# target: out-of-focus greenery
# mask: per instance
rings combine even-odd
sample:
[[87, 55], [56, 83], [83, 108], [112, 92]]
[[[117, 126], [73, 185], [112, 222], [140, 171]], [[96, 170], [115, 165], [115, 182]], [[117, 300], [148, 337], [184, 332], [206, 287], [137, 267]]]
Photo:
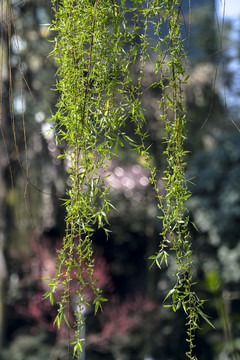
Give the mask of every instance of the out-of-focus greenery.
[[239, 236], [240, 194], [239, 182], [240, 176], [240, 167], [239, 162], [240, 158], [239, 133], [233, 132], [224, 136], [216, 137], [211, 147], [203, 152], [199, 152], [191, 159], [189, 175], [195, 184], [192, 188], [193, 194], [189, 202], [190, 213], [199, 231], [193, 230], [193, 253], [199, 280], [199, 287], [209, 301], [205, 304], [213, 319], [216, 330], [208, 333], [206, 328], [200, 335], [204, 336], [205, 331], [207, 332], [206, 341], [221, 358], [230, 354], [236, 360], [239, 355], [239, 323], [240, 315], [238, 310], [240, 302], [239, 284], [240, 280], [239, 270]]
[[[53, 125], [47, 121], [55, 107], [57, 94], [52, 90], [55, 80], [54, 76], [57, 68], [53, 61], [48, 55], [52, 49], [51, 38], [55, 35], [49, 33], [47, 24], [51, 22], [51, 5], [49, 1], [42, 0], [33, 2], [23, 1], [14, 1], [13, 6], [11, 34], [11, 53], [9, 57], [11, 72], [11, 84], [5, 76], [3, 84], [3, 93], [2, 126], [3, 134], [2, 141], [2, 164], [4, 168], [2, 172], [5, 183], [5, 196], [4, 203], [6, 220], [8, 225], [5, 230], [7, 247], [7, 252], [11, 252], [11, 256], [19, 255], [19, 251], [24, 253], [29, 251], [28, 238], [30, 233], [35, 226], [37, 233], [43, 229], [54, 227], [58, 217], [58, 227], [64, 228], [62, 210], [60, 206], [59, 196], [63, 195], [65, 191], [65, 173], [62, 161], [56, 157], [61, 153], [61, 148], [56, 146], [54, 136], [52, 132], [46, 138], [47, 130]], [[3, 46], [4, 56], [7, 56], [7, 28], [3, 26]], [[12, 82], [13, 102], [9, 95]], [[5, 25], [9, 19], [4, 13]], [[14, 238], [19, 240], [17, 250]], [[11, 106], [14, 111], [14, 119], [11, 115]], [[7, 143], [5, 149], [3, 146], [3, 142]], [[33, 224], [28, 218], [32, 218]], [[30, 203], [26, 207], [26, 202]]]

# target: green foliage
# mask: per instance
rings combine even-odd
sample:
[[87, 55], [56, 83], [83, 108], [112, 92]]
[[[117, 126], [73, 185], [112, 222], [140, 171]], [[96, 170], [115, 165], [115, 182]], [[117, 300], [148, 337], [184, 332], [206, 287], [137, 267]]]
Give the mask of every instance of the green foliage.
[[[68, 160], [68, 167], [70, 186], [65, 204], [67, 210], [66, 225], [66, 233], [61, 250], [58, 255], [58, 265], [55, 279], [50, 282], [51, 290], [45, 294], [53, 304], [55, 291], [61, 289], [62, 295], [55, 323], [60, 326], [62, 321], [66, 321], [72, 280], [76, 277], [78, 281], [76, 295], [78, 302], [76, 339], [74, 343], [74, 355], [82, 351], [82, 340], [79, 336], [84, 320], [81, 315], [82, 308], [94, 297], [95, 313], [106, 299], [102, 298], [101, 291], [95, 285], [92, 243], [92, 234], [97, 227], [104, 227], [107, 235], [107, 215], [111, 207], [108, 197], [109, 190], [107, 185], [108, 163], [116, 153], [118, 147], [130, 142], [138, 153], [142, 156], [151, 172], [150, 180], [156, 193], [162, 215], [158, 217], [162, 223], [161, 240], [158, 253], [151, 257], [160, 268], [165, 264], [170, 253], [174, 253], [176, 258], [175, 285], [165, 299], [171, 299], [170, 307], [175, 311], [182, 307], [186, 314], [187, 338], [189, 345], [188, 358], [194, 359], [193, 350], [194, 333], [198, 326], [199, 315], [209, 322], [202, 310], [203, 301], [198, 298], [192, 288], [193, 281], [190, 239], [188, 228], [189, 219], [185, 212], [185, 203], [191, 194], [186, 188], [185, 171], [185, 153], [183, 143], [186, 137], [185, 132], [186, 117], [184, 113], [182, 87], [188, 80], [184, 68], [185, 55], [181, 33], [181, 0], [147, 1], [144, 5], [142, 0], [131, 1], [131, 8], [126, 6], [124, 1], [80, 1], [76, 3], [69, 0], [53, 1], [55, 19], [50, 29], [56, 32], [55, 44], [52, 54], [59, 65], [56, 89], [60, 94], [57, 106], [58, 110], [54, 116], [57, 142], [67, 144], [67, 149], [63, 157]], [[146, 142], [147, 134], [142, 130], [145, 122], [143, 107], [139, 99], [142, 94], [143, 69], [151, 54], [155, 62], [155, 72], [160, 74], [160, 81], [151, 85], [160, 87], [163, 92], [158, 106], [161, 111], [161, 120], [165, 125], [165, 154], [168, 165], [164, 173], [165, 189], [164, 193], [160, 192], [157, 183], [157, 171], [153, 165]], [[126, 121], [134, 122], [135, 134], [140, 138], [140, 142], [135, 142], [128, 137], [123, 130]], [[150, 25], [153, 26], [157, 40], [155, 46], [151, 48], [152, 39], [148, 37]], [[130, 71], [133, 66], [138, 66], [139, 75], [137, 81], [131, 78]], [[168, 30], [167, 34], [163, 36], [163, 26], [167, 26]]]
[[68, 358], [68, 346], [67, 341], [62, 340], [62, 344], [57, 346], [53, 346], [49, 341], [49, 335], [43, 332], [33, 336], [25, 334], [18, 334], [14, 340], [9, 348], [1, 351], [1, 359], [5, 360], [9, 359], [16, 360], [39, 360], [44, 358], [51, 359], [57, 359], [62, 360]]
[[202, 281], [199, 286], [209, 300], [205, 306], [212, 318], [212, 322], [216, 328], [214, 332], [208, 326], [204, 326], [199, 334], [205, 337], [207, 343], [211, 345], [218, 357], [229, 356], [234, 359], [239, 358], [239, 295], [238, 291], [239, 285], [239, 218], [240, 211], [239, 202], [239, 183], [240, 169], [239, 165], [240, 151], [239, 134], [230, 125], [224, 135], [214, 133], [210, 144], [205, 151], [199, 152], [193, 156], [189, 165], [189, 176], [194, 177], [195, 186], [192, 187], [192, 195], [188, 204], [191, 217], [195, 222], [199, 231], [192, 230], [194, 238], [193, 247], [193, 253], [195, 268]]

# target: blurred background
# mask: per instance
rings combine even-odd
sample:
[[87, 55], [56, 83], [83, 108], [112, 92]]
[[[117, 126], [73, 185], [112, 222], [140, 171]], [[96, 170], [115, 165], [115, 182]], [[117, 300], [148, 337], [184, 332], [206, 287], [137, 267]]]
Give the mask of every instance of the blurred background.
[[[62, 203], [68, 184], [65, 161], [58, 157], [64, 150], [64, 143], [56, 145], [52, 122], [48, 120], [54, 111], [58, 94], [53, 91], [57, 68], [53, 58], [48, 56], [53, 47], [54, 34], [47, 31], [53, 15], [50, 0], [12, 0], [12, 13], [8, 16], [6, 12], [7, 0], [1, 0], [0, 101], [1, 112], [0, 165], [0, 360], [36, 360], [44, 358], [52, 360], [70, 359], [69, 344], [70, 331], [64, 327], [59, 331], [52, 325], [56, 310], [47, 300], [43, 301], [42, 296], [47, 290], [47, 284], [42, 278], [54, 275], [56, 251], [64, 234], [65, 209]], [[195, 266], [196, 290], [201, 298], [206, 299], [205, 309], [216, 329], [202, 322], [196, 336], [196, 354], [199, 360], [240, 360], [240, 117], [239, 113], [240, 13], [238, 1], [228, 0], [225, 8], [223, 2], [195, 0], [191, 10], [191, 31], [188, 26], [188, 0], [183, 4], [185, 24], [183, 31], [189, 36], [186, 42], [189, 52], [186, 68], [190, 75], [189, 84], [184, 88], [186, 110], [188, 115], [186, 148], [189, 152], [186, 179], [193, 179], [194, 184], [189, 184], [192, 195], [188, 203], [190, 217], [199, 230], [191, 227], [193, 256]], [[104, 294], [109, 300], [104, 307], [104, 312], [94, 316], [92, 308], [86, 311], [86, 345], [81, 360], [181, 360], [186, 358], [185, 317], [180, 310], [175, 313], [163, 307], [162, 302], [173, 283], [174, 259], [170, 259], [168, 268], [158, 269], [147, 259], [157, 251], [160, 238], [161, 225], [157, 219], [158, 211], [154, 193], [149, 183], [147, 170], [143, 166], [144, 160], [127, 147], [119, 149], [119, 157], [111, 162], [109, 182], [111, 200], [116, 209], [109, 214], [111, 236], [106, 242], [104, 231], [98, 230], [94, 235], [94, 246], [96, 262], [96, 274]], [[157, 102], [162, 93], [159, 87], [147, 90], [142, 100], [146, 111], [152, 155], [160, 177], [165, 165], [162, 155], [163, 125], [160, 120]], [[147, 87], [156, 78], [150, 62], [145, 68], [143, 86]], [[131, 136], [133, 130], [129, 124], [126, 130]]]

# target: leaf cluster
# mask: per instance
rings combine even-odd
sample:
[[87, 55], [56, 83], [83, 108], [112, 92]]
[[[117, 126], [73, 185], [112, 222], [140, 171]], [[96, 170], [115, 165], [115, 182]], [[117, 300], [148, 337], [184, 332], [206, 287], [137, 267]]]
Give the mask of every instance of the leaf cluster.
[[[127, 7], [124, 0], [115, 1], [81, 0], [74, 2], [69, 0], [53, 1], [55, 19], [50, 29], [56, 32], [55, 45], [52, 53], [58, 65], [56, 89], [60, 94], [57, 106], [58, 110], [53, 118], [58, 130], [57, 141], [67, 143], [67, 148], [64, 157], [68, 164], [69, 179], [71, 184], [65, 204], [67, 210], [66, 223], [66, 235], [58, 255], [58, 266], [55, 279], [50, 282], [51, 290], [44, 295], [53, 303], [53, 295], [57, 288], [61, 288], [62, 296], [59, 306], [59, 311], [55, 322], [59, 327], [63, 320], [67, 321], [65, 314], [68, 305], [73, 272], [77, 278], [78, 284], [77, 296], [79, 309], [90, 303], [85, 294], [86, 287], [90, 287], [94, 295], [95, 314], [105, 300], [102, 296], [101, 291], [95, 286], [93, 253], [91, 236], [96, 226], [103, 227], [108, 223], [107, 215], [111, 207], [108, 197], [109, 189], [107, 185], [108, 165], [115, 154], [119, 145], [124, 147], [124, 142], [130, 142], [138, 153], [145, 158], [146, 165], [151, 171], [150, 180], [156, 193], [162, 215], [159, 217], [162, 224], [161, 241], [158, 254], [151, 257], [160, 268], [167, 260], [170, 253], [175, 253], [177, 268], [175, 272], [176, 284], [167, 297], [172, 299], [170, 307], [175, 311], [182, 306], [187, 316], [187, 340], [189, 344], [188, 358], [193, 359], [194, 332], [198, 325], [199, 315], [207, 319], [201, 310], [203, 303], [192, 290], [193, 282], [190, 238], [188, 230], [188, 218], [185, 214], [185, 203], [191, 194], [187, 188], [185, 177], [185, 153], [183, 143], [186, 137], [185, 132], [186, 117], [184, 112], [182, 84], [187, 83], [184, 66], [185, 54], [181, 32], [181, 0], [147, 1], [137, 0], [131, 1], [131, 7]], [[144, 67], [150, 59], [150, 54], [154, 54], [155, 72], [160, 74], [160, 81], [151, 85], [160, 87], [162, 91], [159, 107], [162, 121], [165, 125], [165, 155], [168, 165], [164, 173], [165, 193], [160, 192], [157, 181], [158, 177], [145, 143], [147, 133], [142, 131], [145, 122], [144, 111], [140, 99], [143, 94], [142, 81], [144, 74]], [[122, 131], [126, 121], [132, 121], [135, 125], [135, 133], [140, 139], [140, 143], [135, 143]], [[74, 347], [74, 354], [82, 351], [82, 340], [77, 329]], [[153, 46], [149, 34], [149, 26], [153, 26], [158, 42]], [[130, 68], [134, 66], [138, 66], [139, 74], [137, 81], [132, 79]], [[78, 310], [76, 328], [81, 329], [84, 319]], [[165, 25], [168, 29], [167, 34], [162, 31]]]

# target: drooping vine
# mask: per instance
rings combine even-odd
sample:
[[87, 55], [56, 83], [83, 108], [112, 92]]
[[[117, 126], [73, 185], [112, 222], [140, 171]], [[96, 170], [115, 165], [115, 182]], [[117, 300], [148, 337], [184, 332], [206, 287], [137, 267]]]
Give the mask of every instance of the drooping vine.
[[[108, 197], [107, 179], [109, 162], [115, 154], [118, 146], [130, 141], [137, 151], [144, 156], [151, 173], [151, 182], [155, 190], [161, 215], [162, 228], [159, 252], [151, 257], [161, 269], [162, 262], [167, 264], [168, 256], [173, 253], [176, 259], [175, 285], [166, 298], [173, 300], [169, 306], [175, 311], [183, 306], [187, 320], [187, 340], [189, 344], [188, 358], [194, 359], [193, 350], [194, 333], [198, 325], [198, 316], [202, 316], [208, 321], [201, 308], [203, 303], [192, 290], [193, 276], [192, 272], [191, 249], [185, 203], [190, 194], [186, 186], [185, 173], [185, 151], [183, 147], [186, 121], [183, 104], [183, 91], [182, 86], [187, 80], [184, 68], [185, 54], [181, 32], [181, 0], [165, 0], [160, 2], [156, 0], [133, 0], [128, 7], [123, 0], [64, 0], [60, 1], [52, 0], [55, 16], [51, 29], [56, 32], [55, 46], [52, 52], [59, 66], [56, 87], [60, 94], [54, 119], [57, 141], [65, 142], [67, 150], [64, 155], [68, 164], [70, 185], [65, 203], [67, 211], [66, 222], [66, 233], [58, 258], [56, 277], [49, 282], [51, 289], [46, 295], [54, 303], [54, 294], [59, 288], [62, 294], [56, 320], [58, 327], [67, 316], [72, 279], [76, 277], [78, 283], [76, 296], [79, 308], [93, 300], [96, 312], [105, 300], [96, 285], [92, 245], [92, 235], [96, 227], [104, 227], [106, 232], [107, 215], [111, 207]], [[151, 158], [145, 144], [146, 135], [143, 131], [144, 113], [140, 99], [145, 65], [152, 58], [155, 63], [155, 72], [161, 74], [159, 84], [162, 90], [162, 94], [159, 104], [161, 119], [165, 125], [165, 154], [168, 165], [164, 175], [165, 192], [161, 193], [157, 185], [157, 171], [152, 164]], [[140, 143], [135, 143], [123, 132], [126, 121], [134, 121], [136, 134], [140, 137]], [[79, 332], [84, 321], [78, 314], [74, 347], [74, 353], [81, 351], [82, 343]], [[131, 71], [133, 66], [138, 68], [138, 80], [132, 80]], [[155, 34], [152, 40], [149, 28], [154, 28]], [[88, 295], [91, 288], [92, 297]]]

